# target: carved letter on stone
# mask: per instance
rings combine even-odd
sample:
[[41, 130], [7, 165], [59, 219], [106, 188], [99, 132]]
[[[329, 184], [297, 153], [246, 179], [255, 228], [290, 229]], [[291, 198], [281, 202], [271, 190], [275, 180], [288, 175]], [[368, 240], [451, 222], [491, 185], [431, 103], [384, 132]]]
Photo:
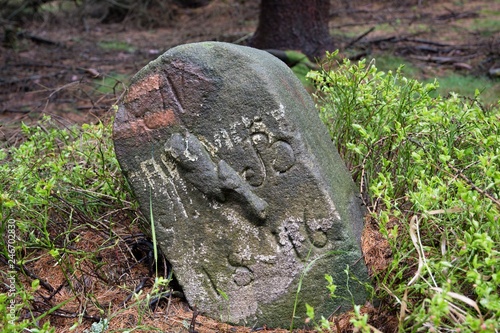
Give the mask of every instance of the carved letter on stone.
[[[170, 50], [141, 70], [133, 79], [129, 90], [116, 116], [114, 130], [115, 150], [121, 166], [146, 216], [150, 216], [150, 199], [159, 245], [169, 261], [189, 303], [196, 306], [204, 314], [233, 323], [252, 326], [289, 327], [299, 281], [304, 273], [297, 308], [298, 321], [305, 319], [305, 303], [312, 305], [318, 315], [328, 316], [339, 307], [347, 310], [353, 301], [364, 303], [365, 292], [358, 282], [368, 280], [360, 249], [363, 215], [355, 187], [326, 130], [317, 116], [312, 100], [286, 65], [266, 52], [224, 43], [209, 42], [184, 45]], [[326, 288], [325, 274], [333, 275], [339, 298], [331, 299]], [[344, 271], [348, 268], [353, 280]]]

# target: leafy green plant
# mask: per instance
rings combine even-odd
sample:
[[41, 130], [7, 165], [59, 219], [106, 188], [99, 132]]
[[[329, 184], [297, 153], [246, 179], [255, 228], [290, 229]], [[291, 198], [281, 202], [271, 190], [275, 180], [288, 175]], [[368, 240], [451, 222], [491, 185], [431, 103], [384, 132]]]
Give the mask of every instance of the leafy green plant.
[[[361, 315], [360, 310], [360, 306], [356, 305], [350, 290], [349, 281], [352, 279], [359, 283], [360, 286], [364, 286], [368, 290], [368, 295], [372, 295], [373, 293], [371, 285], [367, 282], [361, 282], [351, 275], [349, 266], [347, 266], [344, 272], [347, 276], [347, 284], [345, 287], [350, 295], [350, 300], [354, 308], [354, 312], [351, 321], [354, 325], [355, 328], [361, 330], [361, 333], [365, 331], [370, 332], [370, 328], [377, 333], [377, 329], [367, 323], [367, 315], [365, 314]], [[305, 304], [306, 310], [306, 323], [312, 325], [317, 332], [339, 332], [340, 328], [336, 325], [336, 329], [334, 330], [330, 321], [323, 316], [318, 320], [316, 320], [314, 308], [307, 303]], [[325, 279], [327, 282], [326, 289], [328, 290], [330, 298], [333, 299], [343, 297], [336, 294], [338, 286], [333, 283], [333, 278], [330, 274], [325, 274]]]
[[401, 68], [400, 70], [403, 75], [409, 77], [419, 77], [422, 71], [417, 67], [409, 61], [402, 57], [392, 55], [388, 54], [381, 54], [369, 60], [371, 61], [375, 61], [376, 68], [380, 71], [384, 71], [386, 72], [390, 70], [395, 71]]
[[[156, 307], [166, 304], [168, 311], [172, 297], [180, 297], [180, 293], [170, 290], [171, 272], [167, 278], [156, 274], [151, 287], [148, 269], [139, 263], [151, 256], [147, 252], [143, 258], [137, 257], [133, 250], [135, 244], [149, 242], [139, 228], [139, 220], [146, 221], [138, 212], [138, 205], [133, 202], [130, 189], [122, 174], [114, 153], [112, 137], [112, 122], [67, 126], [47, 117], [33, 126], [22, 125], [17, 144], [0, 149], [0, 229], [2, 233], [0, 240], [0, 278], [9, 288], [7, 293], [0, 293], [0, 325], [4, 333], [25, 331], [49, 333], [55, 331], [54, 318], [59, 318], [57, 328], [67, 325], [70, 331], [82, 331], [82, 325], [89, 332], [113, 332], [112, 327], [120, 326], [125, 318], [131, 318], [130, 331], [160, 331], [154, 324]], [[151, 251], [156, 263], [159, 252]]]
[[[394, 72], [380, 72], [373, 64], [362, 61], [356, 64], [344, 59], [335, 69], [312, 72], [308, 75], [317, 85], [317, 99], [321, 117], [325, 122], [339, 151], [347, 163], [369, 209], [373, 220], [391, 247], [393, 259], [385, 271], [375, 273], [378, 287], [377, 297], [392, 299], [400, 306], [400, 332], [414, 332], [424, 329], [432, 331], [459, 330], [463, 332], [494, 332], [500, 325], [500, 259], [498, 245], [500, 241], [500, 112], [498, 106], [490, 110], [483, 109], [477, 94], [472, 98], [463, 98], [453, 93], [446, 97], [433, 94], [439, 85], [435, 82], [425, 84], [403, 77], [400, 70]], [[334, 68], [335, 54], [329, 54], [330, 68]]]
[[350, 322], [352, 323], [354, 327], [356, 332], [367, 333], [373, 332], [377, 333], [381, 332], [369, 324], [368, 323], [368, 316], [366, 313], [362, 314], [360, 310], [362, 308], [358, 305], [354, 305], [354, 314], [353, 318], [351, 318]]
[[[317, 321], [316, 321], [314, 308], [306, 303], [306, 317], [307, 315], [306, 323], [312, 323], [312, 325], [317, 331], [322, 332], [331, 332], [332, 328], [330, 322], [323, 316]], [[331, 275], [325, 274], [325, 280], [328, 282], [326, 287], [329, 292], [329, 297], [333, 298], [337, 297], [335, 293], [337, 286], [333, 282], [333, 278]]]
[[[85, 298], [101, 313], [106, 309], [100, 308], [97, 295], [82, 287], [86, 276], [93, 272], [94, 276], [108, 282], [116, 279], [105, 265], [106, 252], [116, 257], [121, 238], [111, 228], [130, 211], [130, 217], [135, 219], [128, 186], [122, 176], [114, 154], [111, 137], [111, 126], [102, 124], [77, 126], [66, 128], [59, 126], [47, 117], [35, 127], [23, 125], [24, 142], [16, 146], [0, 149], [0, 199], [0, 230], [5, 237], [0, 238], [0, 259], [10, 270], [2, 273], [2, 278], [16, 277], [16, 289], [12, 289], [8, 298], [15, 301], [15, 325], [41, 331], [52, 331], [46, 317], [56, 312], [67, 303], [86, 290]], [[66, 282], [58, 288], [68, 287], [74, 296], [60, 302], [52, 301], [56, 288], [36, 275], [29, 266], [41, 260], [50, 264]], [[96, 251], [90, 251], [84, 246], [87, 241], [96, 241]], [[31, 313], [28, 319], [18, 321], [20, 311]], [[31, 290], [24, 287], [30, 281], [38, 287]], [[96, 233], [92, 240], [84, 239], [89, 232]], [[35, 301], [42, 294], [46, 302]], [[44, 318], [43, 330], [38, 322]]]
[[311, 324], [312, 322], [312, 325], [316, 331], [321, 332], [332, 332], [332, 330], [331, 323], [323, 316], [322, 315], [318, 322], [315, 319], [315, 312], [313, 307], [306, 303], [305, 305], [306, 307], [306, 317], [307, 315], [306, 323]]
[[[2, 329], [2, 332], [9, 333], [16, 333], [32, 327], [33, 325], [31, 321], [27, 319], [19, 320], [18, 312], [22, 307], [25, 302], [33, 300], [33, 295], [39, 287], [39, 280], [34, 280], [31, 286], [31, 290], [27, 291], [22, 289], [18, 290], [16, 287], [16, 292], [0, 293], [0, 321]], [[42, 327], [31, 329], [31, 331], [39, 333], [51, 333], [55, 331], [47, 321]], [[42, 320], [45, 314], [40, 315], [36, 320]]]

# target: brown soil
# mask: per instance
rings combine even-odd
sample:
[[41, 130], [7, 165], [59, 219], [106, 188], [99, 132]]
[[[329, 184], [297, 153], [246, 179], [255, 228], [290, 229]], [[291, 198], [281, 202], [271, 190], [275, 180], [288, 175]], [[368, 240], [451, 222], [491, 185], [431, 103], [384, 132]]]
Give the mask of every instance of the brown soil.
[[[206, 7], [195, 9], [173, 7], [165, 12], [165, 22], [154, 28], [139, 28], [132, 19], [122, 23], [104, 24], [97, 19], [83, 18], [68, 11], [64, 17], [49, 13], [32, 22], [18, 25], [21, 34], [15, 45], [0, 46], [0, 140], [4, 146], [12, 145], [19, 129], [19, 122], [36, 123], [45, 113], [65, 124], [89, 122], [111, 118], [113, 112], [111, 106], [119, 100], [129, 78], [150, 61], [169, 48], [184, 43], [208, 40], [245, 43], [256, 28], [258, 16], [258, 1], [215, 0]], [[484, 0], [470, 1], [359, 1], [332, 0], [331, 28], [334, 39], [344, 55], [354, 58], [388, 53], [406, 57], [430, 76], [445, 68], [477, 74], [483, 74], [500, 65], [500, 29], [497, 25], [484, 34], [474, 28], [478, 18], [497, 22], [500, 14], [500, 2]], [[59, 269], [51, 257], [46, 255], [29, 266], [33, 273], [53, 286], [63, 286], [57, 294], [40, 288], [38, 301], [41, 309], [51, 295], [53, 304], [72, 299], [63, 307], [64, 311], [49, 317], [58, 332], [67, 332], [76, 320], [75, 315], [85, 313], [79, 332], [86, 328], [100, 315], [98, 308], [106, 308], [115, 315], [109, 328], [116, 329], [145, 325], [155, 326], [166, 332], [187, 332], [194, 313], [181, 299], [172, 298], [170, 304], [154, 311], [123, 307], [122, 303], [141, 280], [148, 276], [147, 267], [137, 264], [125, 245], [106, 250], [101, 249], [107, 238], [89, 231], [79, 236], [89, 241], [80, 244], [82, 250], [97, 253], [107, 265], [107, 279], [86, 272], [96, 272], [95, 262], [79, 263], [82, 274], [73, 277], [81, 287], [80, 291], [69, 290]], [[365, 258], [372, 274], [385, 270], [391, 256], [387, 241], [379, 234], [375, 225], [368, 221], [362, 242]], [[384, 332], [397, 332], [397, 315], [367, 303], [363, 311], [370, 314], [372, 325]], [[195, 329], [199, 332], [250, 332], [253, 328], [233, 327], [201, 316], [196, 317]], [[126, 219], [113, 232], [123, 239], [140, 231], [126, 227], [130, 221]], [[344, 315], [332, 320], [337, 331], [350, 332], [349, 316]], [[105, 49], [113, 42], [123, 42], [123, 50]], [[151, 289], [152, 279], [147, 277], [143, 296]], [[124, 272], [129, 276], [125, 279], [113, 276]], [[24, 277], [26, 286], [31, 284], [30, 277]], [[114, 277], [119, 282], [110, 283]], [[380, 27], [372, 31], [371, 26]], [[262, 327], [263, 332], [271, 332]]]

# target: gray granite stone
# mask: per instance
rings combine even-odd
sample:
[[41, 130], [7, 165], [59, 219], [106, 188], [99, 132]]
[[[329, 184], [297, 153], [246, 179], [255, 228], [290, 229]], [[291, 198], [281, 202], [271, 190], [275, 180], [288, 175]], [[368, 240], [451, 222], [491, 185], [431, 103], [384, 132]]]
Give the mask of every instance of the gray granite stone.
[[[252, 326], [289, 327], [300, 280], [301, 286], [295, 322], [302, 324], [305, 318], [305, 303], [313, 305], [318, 315], [328, 316], [337, 309], [345, 310], [351, 307], [353, 302], [364, 303], [366, 290], [355, 280], [367, 281], [367, 275], [360, 249], [360, 238], [363, 225], [363, 214], [355, 187], [324, 126], [319, 119], [311, 98], [291, 71], [281, 61], [264, 51], [224, 43], [207, 42], [178, 46], [168, 51], [136, 74], [117, 113], [114, 126], [114, 140], [117, 157], [145, 216], [149, 218], [151, 205], [159, 246], [169, 261], [189, 303], [204, 314], [227, 322]], [[332, 274], [340, 297], [331, 299], [326, 288], [325, 274]], [[344, 272], [348, 266], [350, 277]]]

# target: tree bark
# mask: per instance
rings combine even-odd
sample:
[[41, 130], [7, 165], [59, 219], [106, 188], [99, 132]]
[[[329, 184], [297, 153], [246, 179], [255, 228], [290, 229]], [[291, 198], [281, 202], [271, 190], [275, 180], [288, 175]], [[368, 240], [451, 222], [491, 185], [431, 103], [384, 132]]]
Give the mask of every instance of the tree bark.
[[286, 0], [261, 0], [260, 9], [259, 23], [256, 31], [251, 41], [251, 46], [262, 49], [298, 50], [310, 57], [318, 57], [323, 56], [325, 51], [332, 48], [331, 38], [328, 27], [329, 18], [330, 0], [310, 0], [306, 1]]

